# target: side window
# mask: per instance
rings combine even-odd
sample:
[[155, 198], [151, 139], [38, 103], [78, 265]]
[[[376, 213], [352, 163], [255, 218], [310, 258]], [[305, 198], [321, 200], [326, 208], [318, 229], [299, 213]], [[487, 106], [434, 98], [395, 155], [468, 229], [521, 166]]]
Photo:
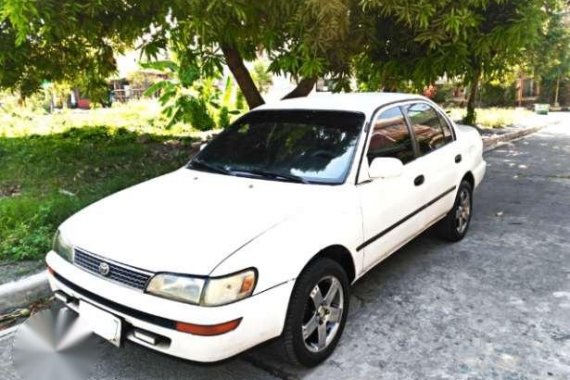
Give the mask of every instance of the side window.
[[413, 160], [415, 157], [412, 140], [403, 114], [399, 107], [395, 107], [385, 111], [375, 119], [368, 149], [367, 156], [369, 164], [377, 157], [391, 157], [400, 159], [405, 164]]
[[442, 115], [438, 113], [438, 117], [439, 117], [446, 143], [448, 143], [454, 141], [452, 132], [451, 127], [448, 122]]
[[410, 120], [419, 148], [421, 154], [424, 155], [441, 147], [448, 143], [452, 139], [450, 130], [446, 122], [445, 124], [448, 136], [444, 132], [444, 125], [438, 113], [430, 106], [424, 103], [417, 103], [408, 107], [407, 114]]

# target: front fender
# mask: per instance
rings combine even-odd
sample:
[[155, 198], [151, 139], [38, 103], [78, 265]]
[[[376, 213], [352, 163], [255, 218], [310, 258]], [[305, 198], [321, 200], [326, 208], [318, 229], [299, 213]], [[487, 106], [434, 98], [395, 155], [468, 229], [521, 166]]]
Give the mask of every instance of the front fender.
[[216, 276], [232, 273], [248, 267], [256, 267], [259, 275], [254, 295], [278, 285], [296, 279], [309, 261], [322, 250], [333, 245], [340, 245], [347, 248], [351, 253], [355, 267], [356, 277], [361, 272], [362, 264], [362, 255], [356, 251], [356, 247], [363, 241], [362, 221], [360, 207], [356, 206], [351, 209], [336, 213], [327, 212], [308, 215], [306, 214], [292, 218], [269, 230], [227, 258], [214, 269], [211, 275]]

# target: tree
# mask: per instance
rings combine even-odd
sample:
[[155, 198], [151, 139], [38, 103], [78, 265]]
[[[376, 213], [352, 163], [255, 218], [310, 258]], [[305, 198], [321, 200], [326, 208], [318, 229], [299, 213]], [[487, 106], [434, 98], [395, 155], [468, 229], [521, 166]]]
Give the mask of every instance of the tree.
[[318, 76], [330, 75], [346, 83], [349, 71], [346, 56], [354, 46], [346, 42], [350, 29], [351, 8], [355, 2], [348, 0], [335, 0], [323, 2], [269, 0], [262, 2], [215, 0], [177, 0], [170, 2], [158, 2], [150, 0], [127, 0], [119, 2], [108, 0], [64, 0], [56, 2], [38, 2], [14, 0], [0, 0], [0, 60], [8, 70], [0, 79], [0, 88], [19, 88], [24, 95], [36, 91], [43, 80], [53, 81], [86, 77], [95, 83], [115, 71], [114, 53], [139, 44], [147, 55], [154, 56], [162, 49], [172, 48], [179, 57], [186, 56], [189, 61], [201, 60], [205, 75], [227, 63], [250, 108], [263, 104], [263, 98], [244, 62], [255, 60], [258, 51], [265, 50], [273, 61], [269, 69], [275, 73], [285, 73], [298, 80], [298, 86], [288, 97], [308, 95]]
[[468, 36], [473, 42], [469, 51], [465, 74], [465, 80], [470, 86], [470, 93], [467, 105], [467, 114], [464, 121], [469, 124], [474, 124], [476, 118], [475, 109], [475, 104], [481, 79], [485, 75], [491, 78], [496, 78], [508, 72], [514, 65], [523, 63], [527, 60], [529, 52], [540, 43], [540, 32], [548, 16], [545, 12], [545, 7], [550, 1], [520, 0], [490, 2], [487, 7], [480, 10], [478, 14], [481, 20]]
[[547, 25], [542, 30], [541, 42], [533, 52], [531, 59], [530, 66], [534, 70], [534, 74], [543, 80], [550, 83], [555, 82], [553, 98], [548, 100], [552, 100], [555, 105], [558, 105], [560, 85], [561, 80], [570, 75], [570, 27], [566, 24], [568, 15], [565, 11], [568, 9], [566, 3], [561, 1], [552, 8], [548, 8], [547, 11], [549, 16]]
[[89, 83], [99, 83], [116, 68], [112, 54], [139, 45], [147, 56], [156, 57], [161, 50], [169, 49], [175, 53], [182, 67], [199, 62], [200, 77], [216, 76], [224, 64], [228, 65], [250, 109], [264, 103], [262, 94], [245, 63], [254, 60], [261, 50], [269, 57], [271, 72], [288, 75], [297, 81], [297, 87], [285, 97], [305, 96], [311, 91], [318, 77], [331, 78], [335, 90], [349, 90], [354, 75], [369, 88], [395, 89], [402, 81], [412, 80], [417, 87], [428, 85], [441, 75], [461, 77], [471, 86], [468, 117], [474, 118], [474, 103], [482, 76], [495, 76], [525, 57], [529, 49], [535, 46], [549, 6], [559, 0], [331, 0], [326, 1], [290, 0], [245, 1], [241, 0], [177, 0], [166, 2], [147, 0], [80, 0], [40, 1], [0, 0], [0, 61], [6, 70], [0, 75], [0, 88], [20, 88], [24, 94], [35, 91], [43, 80], [87, 78]]
[[0, 88], [19, 90], [24, 97], [39, 90], [43, 81], [84, 81], [89, 87], [106, 85], [103, 80], [115, 72], [114, 53], [123, 51], [141, 35], [148, 33], [154, 20], [166, 17], [167, 11], [159, 2], [149, 1], [138, 1], [135, 8], [130, 3], [107, 0], [96, 1], [63, 1], [59, 2], [45, 1], [0, 0], [0, 63], [3, 68], [0, 72]]
[[459, 2], [450, 0], [419, 2], [412, 0], [364, 0], [365, 6], [376, 10], [374, 37], [356, 62], [360, 80], [369, 80], [390, 89], [403, 80], [412, 80], [418, 89], [431, 84], [436, 78], [446, 75], [450, 77], [461, 77], [470, 89], [465, 121], [472, 124], [475, 120], [475, 101], [482, 76], [497, 77], [519, 62], [524, 61], [528, 53], [540, 40], [540, 31], [546, 19], [545, 6], [557, 0], [467, 0]]
[[351, 0], [314, 1], [298, 0], [285, 1], [271, 0], [260, 2], [193, 0], [172, 12], [177, 24], [168, 33], [177, 36], [176, 40], [186, 40], [179, 48], [187, 49], [190, 53], [196, 49], [206, 49], [212, 52], [221, 51], [224, 58], [251, 109], [263, 103], [263, 98], [244, 62], [254, 60], [259, 51], [265, 51], [271, 61], [270, 72], [289, 75], [298, 81], [298, 85], [287, 97], [305, 96], [312, 90], [318, 77], [327, 75], [336, 78], [340, 85], [345, 87], [348, 82], [350, 55], [357, 46], [349, 43], [351, 36], [351, 19], [359, 8], [356, 2]]

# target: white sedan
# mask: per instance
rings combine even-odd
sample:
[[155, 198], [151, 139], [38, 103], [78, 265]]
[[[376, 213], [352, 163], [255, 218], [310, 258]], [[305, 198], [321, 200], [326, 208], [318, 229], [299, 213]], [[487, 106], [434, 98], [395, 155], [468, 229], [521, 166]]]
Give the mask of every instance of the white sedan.
[[433, 224], [445, 239], [459, 242], [467, 233], [473, 210], [473, 192], [485, 174], [481, 137], [474, 128], [455, 125], [439, 107], [424, 97], [401, 94], [376, 93], [325, 95], [289, 100], [263, 106], [244, 115], [205, 146], [184, 168], [119, 192], [79, 212], [60, 225], [52, 251], [47, 256], [50, 283], [57, 297], [89, 323], [93, 331], [119, 347], [126, 339], [160, 352], [195, 361], [213, 362], [228, 358], [278, 336], [283, 353], [292, 362], [312, 367], [330, 356], [342, 335], [349, 308], [350, 284]]

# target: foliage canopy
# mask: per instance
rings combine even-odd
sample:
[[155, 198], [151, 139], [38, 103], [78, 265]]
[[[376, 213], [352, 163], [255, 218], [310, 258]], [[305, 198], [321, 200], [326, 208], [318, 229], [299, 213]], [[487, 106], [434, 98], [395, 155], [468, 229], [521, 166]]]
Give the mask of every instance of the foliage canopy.
[[332, 78], [333, 90], [350, 90], [353, 76], [368, 89], [394, 89], [403, 81], [411, 81], [418, 87], [429, 84], [442, 75], [462, 78], [475, 89], [482, 76], [498, 76], [510, 67], [528, 59], [544, 39], [544, 29], [553, 12], [564, 4], [561, 0], [292, 0], [245, 1], [241, 0], [177, 0], [166, 2], [147, 0], [82, 0], [40, 1], [0, 0], [0, 61], [5, 69], [0, 74], [0, 88], [18, 88], [24, 95], [35, 91], [44, 80], [83, 81], [87, 87], [98, 85], [116, 69], [113, 54], [138, 46], [148, 57], [156, 59], [165, 48], [174, 51], [183, 67], [194, 67], [198, 70], [192, 74], [201, 77], [216, 76], [225, 64], [229, 67], [249, 106], [254, 107], [263, 103], [262, 93], [244, 62], [254, 60], [261, 51], [270, 59], [270, 72], [288, 75], [297, 80], [298, 86], [289, 96], [303, 96], [310, 93], [318, 77]]

